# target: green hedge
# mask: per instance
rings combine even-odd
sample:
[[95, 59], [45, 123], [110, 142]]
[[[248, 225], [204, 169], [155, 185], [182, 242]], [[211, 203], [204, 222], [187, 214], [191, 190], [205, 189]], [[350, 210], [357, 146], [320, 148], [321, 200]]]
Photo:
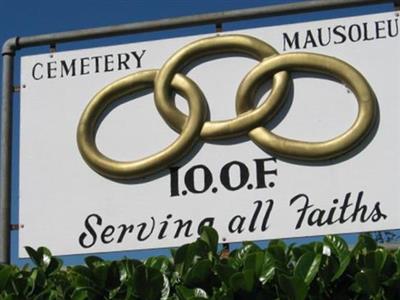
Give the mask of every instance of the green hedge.
[[140, 299], [151, 300], [160, 299], [181, 300], [219, 299], [223, 300], [240, 299], [390, 299], [400, 299], [400, 249], [392, 251], [379, 247], [369, 235], [360, 235], [357, 244], [350, 250], [344, 240], [337, 236], [326, 236], [323, 241], [298, 246], [292, 245], [287, 246], [281, 241], [271, 241], [266, 249], [262, 249], [253, 243], [247, 242], [240, 248], [229, 253], [218, 250], [218, 235], [212, 228], [205, 227], [196, 242], [184, 245], [171, 251], [171, 257], [151, 257], [143, 262], [127, 258], [119, 261], [105, 261], [98, 257], [90, 256], [85, 259], [86, 265], [64, 267], [61, 260], [52, 256], [49, 250], [42, 247], [37, 250], [26, 248], [35, 266], [21, 268], [9, 265], [0, 265], [0, 299]]

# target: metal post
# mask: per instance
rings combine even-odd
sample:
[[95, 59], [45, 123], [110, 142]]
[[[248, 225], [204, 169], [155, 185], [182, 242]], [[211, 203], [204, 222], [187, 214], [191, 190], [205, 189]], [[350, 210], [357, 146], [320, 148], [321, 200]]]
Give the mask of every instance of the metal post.
[[15, 47], [13, 41], [9, 40], [4, 46], [2, 55], [3, 55], [2, 99], [1, 106], [1, 136], [0, 159], [0, 165], [1, 169], [0, 174], [0, 263], [10, 263], [10, 226], [11, 192], [11, 146], [12, 124], [12, 110], [13, 88], [13, 75]]
[[333, 9], [355, 7], [355, 6], [388, 3], [394, 3], [400, 0], [311, 0], [306, 1], [274, 5], [245, 9], [227, 11], [223, 12], [202, 14], [182, 17], [161, 19], [160, 20], [132, 23], [71, 31], [38, 35], [34, 36], [20, 37], [18, 43], [20, 48], [24, 48], [36, 46], [62, 43], [82, 40], [102, 38], [114, 36], [165, 30], [194, 26], [240, 21], [258, 18], [293, 14]]

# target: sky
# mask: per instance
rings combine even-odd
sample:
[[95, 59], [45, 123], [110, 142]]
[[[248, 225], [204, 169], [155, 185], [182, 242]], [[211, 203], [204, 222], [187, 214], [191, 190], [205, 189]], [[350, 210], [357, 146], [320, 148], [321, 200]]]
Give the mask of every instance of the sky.
[[[287, 3], [301, 1], [273, 0], [173, 0], [87, 0], [53, 1], [47, 0], [25, 1], [12, 1], [0, 0], [0, 42], [2, 43], [10, 37], [35, 35], [39, 34], [122, 24], [206, 13]], [[268, 18], [259, 20], [223, 24], [224, 31], [232, 29], [281, 24], [330, 18], [386, 11], [391, 9], [391, 4], [382, 4], [363, 7]], [[210, 25], [200, 27], [141, 34], [57, 45], [57, 51], [124, 43], [187, 35], [214, 31], [215, 27]], [[151, 255], [166, 254], [166, 250], [154, 250], [122, 253], [115, 253], [103, 255], [106, 259], [115, 259], [128, 255], [141, 258]], [[27, 55], [37, 53], [45, 53], [49, 51], [48, 47], [36, 47], [19, 51], [16, 57], [15, 83], [18, 84], [19, 80], [18, 60], [21, 55]], [[12, 262], [20, 265], [28, 261], [17, 258], [17, 231], [12, 231]], [[17, 187], [14, 183], [13, 188], [12, 223], [18, 223], [18, 204], [15, 198]], [[66, 264], [73, 264], [82, 262], [83, 256], [66, 256], [62, 258]], [[349, 241], [354, 241], [354, 235], [346, 236]], [[305, 242], [311, 239], [301, 239], [294, 242]], [[18, 154], [14, 152], [14, 158]]]

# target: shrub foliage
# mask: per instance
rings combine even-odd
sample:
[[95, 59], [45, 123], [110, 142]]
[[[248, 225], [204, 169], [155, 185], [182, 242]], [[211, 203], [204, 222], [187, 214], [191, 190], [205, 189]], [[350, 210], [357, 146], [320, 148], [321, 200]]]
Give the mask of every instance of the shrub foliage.
[[56, 257], [52, 256], [49, 250], [43, 247], [36, 250], [28, 247], [26, 249], [34, 263], [33, 267], [26, 266], [22, 268], [10, 265], [0, 265], [0, 299], [66, 299], [81, 300], [85, 299], [182, 300], [220, 299], [218, 300], [255, 299], [400, 299], [400, 249], [394, 251], [379, 247], [369, 235], [360, 235], [357, 243], [351, 250], [344, 240], [337, 236], [326, 236], [323, 241], [298, 246], [285, 244], [281, 241], [272, 241], [265, 250], [250, 242], [244, 242], [242, 247], [229, 253], [223, 250], [218, 250], [218, 236], [213, 228], [204, 227], [199, 238], [194, 242], [172, 250], [171, 257], [151, 257], [144, 261], [126, 258], [119, 261], [105, 261], [98, 257], [90, 256], [85, 259], [85, 265], [63, 267], [62, 261]]

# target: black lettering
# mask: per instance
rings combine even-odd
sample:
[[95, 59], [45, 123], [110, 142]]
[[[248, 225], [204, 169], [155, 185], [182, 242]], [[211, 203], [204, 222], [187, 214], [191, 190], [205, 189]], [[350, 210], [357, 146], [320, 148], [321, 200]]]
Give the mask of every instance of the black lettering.
[[[102, 225], [102, 219], [99, 215], [95, 214], [90, 214], [86, 219], [84, 223], [86, 228], [89, 233], [83, 232], [80, 236], [79, 239], [79, 244], [84, 248], [89, 248], [93, 246], [96, 243], [97, 237], [96, 231], [95, 231], [90, 222], [91, 221], [89, 220], [94, 218], [97, 225]], [[92, 239], [91, 241], [85, 242], [86, 238], [88, 237], [88, 233], [90, 234]]]
[[341, 211], [340, 218], [339, 216], [339, 221], [342, 225], [344, 223], [351, 218], [351, 214], [348, 218], [345, 218], [345, 214], [347, 209], [348, 208], [354, 204], [350, 203], [349, 202], [351, 194], [352, 193], [347, 193], [345, 197], [343, 205], [340, 207]]
[[[360, 41], [361, 37], [362, 37], [361, 30], [360, 26], [358, 24], [354, 24], [349, 27], [349, 38], [352, 42], [356, 42]], [[352, 29], [356, 29], [355, 31]]]
[[61, 60], [61, 77], [68, 76], [70, 76], [70, 72], [71, 72], [71, 76], [75, 76], [76, 74], [76, 70], [75, 65], [76, 59], [72, 59], [69, 66], [67, 64], [64, 60]]
[[104, 67], [104, 72], [110, 72], [115, 70], [112, 68], [113, 62], [114, 64], [113, 55], [111, 54], [107, 55], [104, 56], [105, 59], [104, 64], [105, 62]]
[[39, 80], [43, 78], [43, 74], [39, 75], [41, 76], [35, 76], [37, 75], [36, 72], [38, 66], [40, 66], [43, 70], [43, 64], [41, 63], [37, 63], [33, 66], [32, 71], [32, 76], [35, 80]]
[[[125, 53], [119, 53], [117, 57], [118, 57], [118, 70], [122, 70], [122, 67], [123, 65], [125, 70], [129, 70], [129, 67], [127, 63], [128, 62], [130, 58], [129, 54]], [[123, 58], [124, 55], [124, 60]]]
[[299, 199], [301, 198], [305, 199], [304, 206], [300, 209], [296, 211], [302, 214], [300, 216], [296, 225], [296, 229], [299, 229], [302, 225], [306, 212], [309, 208], [313, 207], [313, 205], [309, 205], [309, 199], [307, 195], [303, 194], [298, 194], [290, 200], [290, 206]]
[[55, 71], [57, 71], [56, 64], [56, 62], [54, 61], [50, 62], [48, 62], [47, 65], [47, 72], [48, 78], [52, 79], [56, 78], [56, 74]]
[[[221, 170], [220, 176], [220, 180], [224, 187], [230, 191], [234, 191], [239, 189], [243, 187], [247, 182], [249, 178], [249, 173], [248, 169], [244, 163], [237, 161], [233, 161], [223, 166]], [[238, 185], [236, 186], [232, 186], [231, 181], [230, 170], [232, 166], [234, 166], [235, 165], [239, 167], [240, 176], [240, 180]]]
[[286, 51], [288, 45], [290, 49], [292, 49], [294, 45], [295, 49], [299, 49], [300, 48], [299, 43], [299, 32], [296, 32], [293, 36], [292, 41], [289, 37], [287, 33], [283, 33], [283, 50]]
[[268, 204], [268, 208], [266, 210], [262, 224], [262, 231], [266, 231], [267, 230], [269, 226], [268, 227], [268, 222], [271, 214], [274, 202], [272, 199], [270, 199], [264, 202]]
[[[341, 39], [339, 40], [334, 41], [334, 44], [340, 44], [344, 43], [347, 39], [347, 38], [344, 32], [346, 28], [342, 25], [340, 25], [333, 28], [333, 33]], [[341, 29], [341, 31], [338, 30]]]
[[276, 158], [268, 158], [264, 159], [254, 159], [254, 160], [256, 164], [257, 184], [256, 188], [258, 189], [267, 187], [266, 181], [265, 179], [266, 175], [273, 175], [277, 176], [277, 169], [270, 169], [266, 170], [266, 163], [271, 161], [275, 163], [276, 164], [277, 162]]
[[172, 167], [168, 170], [170, 170], [170, 197], [179, 196], [179, 167]]
[[140, 56], [138, 55], [136, 51], [132, 51], [131, 53], [135, 58], [137, 63], [136, 68], [141, 68], [141, 60], [143, 56], [146, 51], [147, 50], [142, 50], [142, 52]]
[[262, 201], [261, 201], [258, 200], [253, 203], [256, 204], [256, 208], [253, 215], [251, 220], [250, 223], [249, 230], [250, 232], [254, 232], [256, 230], [256, 226], [255, 225], [259, 214], [262, 206]]
[[324, 225], [326, 223], [323, 221], [323, 217], [326, 211], [318, 208], [315, 208], [310, 214], [307, 221], [309, 226], [316, 224], [320, 227]]
[[[338, 220], [333, 221], [336, 210], [337, 207], [333, 206], [335, 207], [332, 207], [329, 211], [328, 216], [326, 222], [327, 224], [331, 225], [337, 222]], [[336, 206], [337, 205], [339, 201], [338, 199], [334, 199], [333, 202]]]
[[317, 47], [317, 44], [314, 38], [311, 30], [307, 30], [306, 37], [303, 47], [304, 49], [308, 48], [308, 47], [310, 43], [312, 47]]
[[[399, 32], [398, 25], [398, 19], [394, 19], [396, 20], [390, 20], [386, 21], [388, 22], [388, 33], [390, 37], [395, 37], [397, 36]], [[391, 30], [393, 29], [392, 26], [392, 21], [394, 21], [396, 30], [395, 33]]]
[[387, 215], [383, 214], [381, 211], [380, 206], [380, 202], [378, 202], [376, 203], [371, 215], [372, 215], [372, 221], [375, 222], [379, 221], [381, 218], [386, 219], [387, 217]]
[[[204, 165], [195, 165], [189, 169], [185, 175], [185, 184], [188, 190], [192, 193], [202, 193], [206, 191], [211, 186], [212, 182], [212, 174], [210, 170]], [[194, 174], [196, 170], [203, 170], [204, 184], [202, 189], [199, 189], [195, 187], [195, 183]]]
[[92, 61], [93, 59], [95, 63], [95, 73], [99, 73], [100, 71], [100, 64], [99, 60], [103, 57], [101, 56], [95, 56], [91, 57]]
[[143, 223], [138, 224], [137, 227], [141, 227], [140, 228], [138, 235], [138, 240], [140, 241], [144, 241], [149, 238], [152, 233], [154, 230], [155, 225], [155, 221], [154, 217], [151, 217], [152, 222], [152, 226], [150, 231], [148, 235], [144, 237], [143, 236], [144, 230], [146, 229], [147, 225], [147, 224], [143, 222]]
[[132, 224], [128, 226], [124, 224], [122, 224], [117, 227], [122, 229], [119, 237], [117, 241], [117, 243], [121, 243], [123, 240], [126, 234], [127, 233], [131, 233], [133, 231], [134, 227]]
[[369, 33], [368, 27], [368, 23], [366, 22], [363, 23], [364, 33], [364, 37], [363, 41], [367, 41], [375, 39], [374, 38], [373, 36], [368, 37], [368, 31]]
[[[383, 39], [387, 37], [383, 34], [383, 35], [380, 33], [385, 31], [385, 21], [376, 21], [375, 24], [376, 34], [376, 38], [379, 39]], [[381, 26], [382, 25], [384, 26]]]
[[86, 75], [89, 74], [89, 70], [87, 70], [87, 66], [88, 67], [90, 66], [89, 62], [90, 58], [88, 57], [84, 57], [80, 59], [81, 64], [79, 65], [81, 65], [80, 72], [81, 70], [80, 74], [82, 75]]
[[190, 220], [183, 222], [183, 220], [179, 219], [174, 222], [176, 224], [178, 224], [178, 227], [174, 236], [174, 238], [178, 238], [179, 237], [182, 230], [182, 229], [186, 227], [184, 235], [185, 237], [189, 237], [193, 235], [193, 234], [190, 233], [190, 230], [192, 225], [192, 221]]
[[102, 242], [105, 244], [111, 243], [114, 239], [115, 238], [107, 239], [107, 238], [112, 236], [113, 235], [115, 231], [115, 227], [111, 225], [109, 225], [105, 227], [102, 233], [101, 238]]
[[331, 41], [331, 29], [329, 26], [327, 29], [328, 35], [327, 39], [324, 41], [323, 35], [322, 28], [318, 28], [318, 40], [320, 45], [325, 46], [329, 45]]
[[[235, 215], [230, 221], [228, 227], [229, 232], [232, 233], [236, 232], [238, 233], [242, 233], [244, 230], [244, 224], [246, 217], [239, 215]], [[235, 222], [238, 223], [235, 226]], [[237, 222], [236, 221], [237, 219]]]
[[363, 196], [363, 192], [360, 192], [358, 195], [354, 210], [353, 214], [352, 215], [352, 222], [355, 222], [357, 218], [359, 213], [361, 214], [360, 221], [364, 223], [364, 222], [368, 221], [369, 217], [367, 218], [366, 219], [367, 207], [366, 205], [361, 205], [361, 201]]
[[159, 233], [158, 238], [158, 239], [162, 239], [166, 237], [165, 232], [167, 228], [168, 224], [168, 220], [172, 218], [172, 215], [170, 214], [168, 214], [166, 218], [167, 220], [160, 222], [160, 226], [161, 224], [162, 226]]

